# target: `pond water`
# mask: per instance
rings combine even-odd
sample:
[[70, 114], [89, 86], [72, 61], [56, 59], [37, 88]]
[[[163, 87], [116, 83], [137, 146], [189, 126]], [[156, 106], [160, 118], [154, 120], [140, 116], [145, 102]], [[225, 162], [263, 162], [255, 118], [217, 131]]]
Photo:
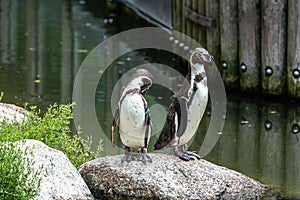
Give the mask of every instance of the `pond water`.
[[[76, 75], [82, 62], [96, 45], [113, 35], [129, 29], [146, 26], [152, 26], [142, 20], [128, 9], [120, 5], [107, 5], [101, 1], [86, 2], [82, 0], [78, 1], [45, 0], [41, 1], [29, 0], [20, 0], [16, 1], [0, 0], [0, 91], [4, 92], [3, 102], [13, 103], [21, 106], [26, 102], [39, 106], [43, 109], [54, 102], [61, 103], [67, 103], [72, 101], [73, 86]], [[300, 105], [297, 101], [276, 97], [245, 95], [227, 92], [227, 115], [225, 125], [221, 136], [217, 144], [205, 158], [209, 161], [241, 172], [264, 183], [272, 186], [283, 192], [285, 198], [300, 198]], [[105, 134], [99, 134], [94, 130], [83, 130], [83, 135], [92, 137], [93, 145], [101, 138], [104, 142], [104, 155], [122, 154], [123, 152], [120, 140], [116, 140], [117, 148], [113, 148], [109, 141], [112, 118], [111, 103], [111, 96], [116, 84], [127, 71], [139, 65], [150, 63], [160, 63], [172, 67], [184, 75], [187, 69], [181, 65], [187, 64], [171, 53], [152, 49], [144, 49], [130, 52], [120, 57], [110, 65], [103, 75], [96, 88], [94, 101], [97, 119]], [[159, 117], [153, 114], [154, 134], [150, 146], [150, 151], [154, 151], [152, 146], [157, 137], [165, 116], [164, 110], [170, 102], [172, 91], [159, 85], [154, 85], [146, 96], [152, 113], [159, 112]], [[210, 107], [208, 107], [197, 133], [189, 149], [198, 152], [200, 148], [210, 121]], [[157, 73], [166, 74], [166, 79], [170, 80], [174, 86], [173, 91], [181, 87], [181, 81], [174, 76], [169, 74], [160, 66], [154, 66]], [[124, 48], [131, 48], [123, 44]]]

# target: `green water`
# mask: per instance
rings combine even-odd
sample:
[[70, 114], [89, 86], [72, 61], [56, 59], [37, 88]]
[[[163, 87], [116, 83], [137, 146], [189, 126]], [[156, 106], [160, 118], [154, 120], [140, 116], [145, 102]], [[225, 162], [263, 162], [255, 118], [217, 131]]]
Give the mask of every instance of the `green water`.
[[[0, 91], [4, 92], [3, 102], [13, 103], [21, 106], [26, 102], [39, 106], [43, 109], [54, 102], [63, 103], [71, 102], [74, 81], [78, 70], [83, 60], [94, 47], [102, 41], [111, 36], [125, 30], [149, 25], [123, 7], [112, 5], [107, 6], [101, 1], [88, 2], [78, 1], [42, 0], [44, 1], [24, 0], [13, 1], [5, 0], [0, 0]], [[300, 109], [299, 102], [276, 97], [261, 97], [227, 93], [227, 116], [225, 126], [219, 141], [206, 158], [214, 163], [236, 170], [275, 188], [283, 192], [285, 198], [300, 198], [300, 143], [299, 139]], [[104, 139], [108, 141], [110, 137], [109, 132], [112, 119], [112, 112], [110, 106], [110, 96], [113, 88], [122, 75], [133, 67], [150, 62], [162, 63], [175, 68], [182, 73], [186, 73], [186, 69], [180, 66], [178, 58], [170, 53], [150, 49], [131, 52], [118, 58], [104, 73], [97, 87], [95, 102], [96, 116], [105, 133], [104, 135], [93, 133], [92, 140]], [[156, 105], [156, 109], [160, 110], [169, 104], [172, 93], [169, 89], [154, 84], [147, 96], [150, 107]], [[194, 151], [199, 151], [208, 126], [210, 121], [210, 109], [209, 107], [201, 123], [196, 137], [189, 148]], [[119, 139], [116, 143], [118, 148], [113, 148], [109, 142], [104, 142], [104, 155], [111, 155], [123, 153]], [[151, 141], [150, 150], [163, 123], [161, 119], [165, 116], [151, 116], [155, 126], [155, 134]], [[179, 89], [180, 83], [175, 83], [174, 90]], [[83, 130], [85, 136], [89, 136], [91, 132]], [[160, 73], [165, 73], [162, 68]]]

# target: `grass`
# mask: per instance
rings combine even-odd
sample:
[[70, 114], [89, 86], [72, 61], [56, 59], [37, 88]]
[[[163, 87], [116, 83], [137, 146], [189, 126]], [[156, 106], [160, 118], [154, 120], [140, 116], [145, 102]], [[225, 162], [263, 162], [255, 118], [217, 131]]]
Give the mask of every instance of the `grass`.
[[[96, 152], [91, 151], [89, 141], [80, 137], [80, 133], [77, 135], [71, 135], [70, 123], [73, 118], [72, 111], [72, 107], [75, 104], [60, 105], [54, 104], [48, 108], [46, 112], [42, 115], [40, 110], [35, 106], [31, 106], [29, 109], [30, 114], [26, 118], [23, 123], [9, 123], [4, 120], [0, 125], [0, 151], [0, 199], [32, 199], [33, 196], [37, 194], [40, 180], [37, 175], [29, 180], [28, 177], [31, 171], [30, 166], [30, 161], [26, 155], [30, 153], [29, 151], [22, 152], [13, 142], [20, 141], [27, 139], [33, 139], [41, 141], [50, 147], [54, 148], [61, 151], [66, 154], [74, 166], [78, 167], [82, 164], [96, 157], [102, 150], [102, 146], [99, 142], [98, 151]], [[3, 94], [1, 94], [0, 99], [2, 98]]]

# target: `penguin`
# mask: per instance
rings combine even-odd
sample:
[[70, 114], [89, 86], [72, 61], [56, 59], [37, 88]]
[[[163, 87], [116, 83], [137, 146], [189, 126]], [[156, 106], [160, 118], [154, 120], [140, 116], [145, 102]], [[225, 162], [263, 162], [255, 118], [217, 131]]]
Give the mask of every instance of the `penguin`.
[[[209, 54], [207, 50], [203, 48], [197, 48], [192, 51], [189, 62], [188, 73], [181, 89], [176, 97], [172, 101], [169, 107], [165, 123], [160, 135], [154, 146], [154, 150], [159, 150], [165, 147], [172, 147], [175, 155], [181, 159], [187, 161], [196, 159], [201, 159], [199, 155], [187, 150], [187, 144], [194, 136], [205, 111], [208, 101], [208, 95], [207, 78], [204, 66], [205, 63], [213, 62], [213, 56]], [[182, 147], [182, 152], [179, 151], [179, 147]]]
[[124, 146], [125, 151], [125, 155], [121, 162], [130, 162], [136, 159], [132, 154], [130, 150], [137, 150], [142, 152], [137, 159], [142, 162], [146, 163], [149, 162], [153, 162], [149, 155], [147, 155], [147, 150], [149, 142], [151, 136], [152, 126], [150, 118], [149, 109], [146, 101], [144, 97], [145, 93], [148, 91], [152, 84], [153, 76], [148, 70], [144, 69], [137, 69], [131, 76], [128, 82], [121, 90], [120, 95], [120, 99], [115, 113], [115, 117], [113, 121], [111, 130], [112, 138], [112, 142], [114, 145], [114, 139], [115, 129], [118, 124], [119, 128], [119, 132], [121, 140]]

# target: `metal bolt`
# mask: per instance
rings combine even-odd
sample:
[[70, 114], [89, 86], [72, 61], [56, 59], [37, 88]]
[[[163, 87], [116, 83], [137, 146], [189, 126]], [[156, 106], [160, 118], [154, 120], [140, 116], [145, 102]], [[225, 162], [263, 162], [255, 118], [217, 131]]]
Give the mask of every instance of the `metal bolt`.
[[268, 120], [264, 122], [266, 123], [264, 124], [265, 126], [266, 131], [267, 130], [271, 130], [272, 128], [272, 122]]
[[175, 41], [174, 39], [174, 43], [177, 44], [179, 43], [179, 40], [176, 39]]
[[265, 75], [267, 76], [271, 76], [273, 73], [273, 69], [269, 66], [268, 65], [265, 69]]
[[174, 39], [173, 35], [172, 37], [171, 35], [169, 38], [170, 41], [173, 41]]
[[300, 128], [298, 124], [296, 123], [295, 122], [292, 126], [292, 133], [294, 134], [298, 134], [300, 132]]
[[245, 73], [247, 71], [247, 67], [245, 63], [241, 63], [240, 70], [241, 68], [241, 72]]
[[184, 47], [184, 43], [180, 42], [182, 43], [179, 43], [179, 47], [183, 48]]
[[187, 51], [189, 50], [189, 46], [184, 46], [184, 50]]
[[300, 77], [300, 73], [299, 69], [294, 69], [292, 73], [293, 73], [293, 77], [297, 79], [298, 78]]
[[222, 61], [222, 65], [223, 69], [227, 69], [228, 68], [228, 64], [224, 61]]

